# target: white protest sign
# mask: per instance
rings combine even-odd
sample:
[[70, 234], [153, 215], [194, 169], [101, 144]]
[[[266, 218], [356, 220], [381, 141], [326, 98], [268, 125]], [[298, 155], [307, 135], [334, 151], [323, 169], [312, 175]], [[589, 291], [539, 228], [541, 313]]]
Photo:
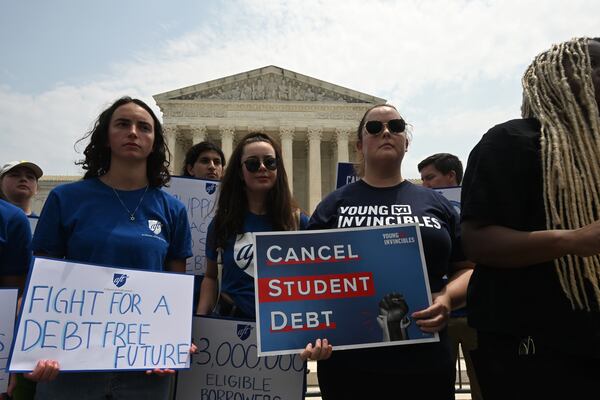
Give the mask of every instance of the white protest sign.
[[37, 226], [38, 220], [39, 222], [39, 217], [35, 216], [28, 216], [29, 224], [30, 222], [30, 227], [32, 234], [34, 234]]
[[9, 375], [6, 371], [7, 362], [13, 338], [15, 315], [18, 292], [18, 289], [0, 289], [0, 303], [3, 307], [0, 307], [0, 393], [6, 392], [8, 384]]
[[461, 186], [457, 186], [453, 187], [438, 188], [434, 189], [444, 196], [445, 198], [449, 200], [459, 215], [461, 211]]
[[187, 177], [172, 177], [168, 187], [162, 189], [175, 197], [179, 200], [186, 206], [189, 223], [191, 231], [193, 256], [188, 258], [186, 266], [186, 273], [196, 275], [204, 275], [206, 270], [205, 246], [207, 230], [216, 210], [217, 195], [219, 182], [215, 181], [198, 179]]
[[194, 317], [193, 330], [193, 339], [199, 350], [192, 357], [191, 369], [179, 371], [178, 375], [176, 400], [233, 399], [259, 399], [263, 400], [304, 399], [305, 364], [298, 355], [286, 355], [258, 357], [254, 322], [206, 317]]
[[59, 360], [62, 371], [110, 370], [143, 370], [157, 368], [188, 368], [191, 337], [193, 277], [189, 275], [129, 269], [112, 268], [40, 258], [35, 258], [25, 294], [15, 342], [10, 361], [10, 371], [31, 371], [39, 359]]

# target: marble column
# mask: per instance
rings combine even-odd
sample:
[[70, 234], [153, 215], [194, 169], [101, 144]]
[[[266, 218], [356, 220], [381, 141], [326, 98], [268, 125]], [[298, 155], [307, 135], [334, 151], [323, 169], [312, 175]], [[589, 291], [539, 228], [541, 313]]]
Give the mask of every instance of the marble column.
[[309, 212], [312, 213], [321, 199], [321, 150], [320, 148], [322, 136], [322, 128], [318, 127], [308, 127], [308, 151], [309, 155], [308, 159], [309, 173], [308, 181], [309, 191], [308, 201], [309, 205]]
[[349, 162], [348, 142], [350, 130], [346, 128], [336, 128], [336, 136], [337, 158], [336, 162]]
[[176, 150], [177, 128], [175, 125], [165, 125], [163, 129], [164, 129], [164, 133], [166, 142], [170, 153], [170, 157], [169, 159], [170, 163], [169, 170], [172, 174], [176, 168], [177, 158]]
[[290, 190], [293, 194], [293, 147], [294, 127], [280, 127], [280, 134], [282, 151], [283, 163], [285, 167], [288, 179]]
[[220, 126], [221, 142], [221, 148], [225, 156], [226, 162], [229, 162], [233, 149], [234, 127], [230, 126]]
[[197, 144], [206, 140], [207, 129], [206, 126], [200, 126], [196, 127], [196, 126], [191, 128], [192, 138], [192, 145], [193, 145]]

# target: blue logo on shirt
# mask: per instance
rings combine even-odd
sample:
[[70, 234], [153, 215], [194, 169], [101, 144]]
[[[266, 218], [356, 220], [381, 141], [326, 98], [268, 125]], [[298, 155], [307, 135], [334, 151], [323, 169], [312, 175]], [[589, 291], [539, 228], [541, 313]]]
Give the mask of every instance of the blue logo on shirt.
[[217, 186], [216, 183], [206, 183], [205, 188], [207, 193], [209, 194], [213, 194], [216, 190]]
[[113, 277], [113, 283], [114, 283], [116, 287], [121, 287], [125, 284], [128, 277], [127, 275], [123, 274], [117, 274], [115, 273]]
[[249, 337], [252, 328], [251, 325], [245, 324], [238, 324], [237, 327], [237, 335], [241, 340], [245, 340]]

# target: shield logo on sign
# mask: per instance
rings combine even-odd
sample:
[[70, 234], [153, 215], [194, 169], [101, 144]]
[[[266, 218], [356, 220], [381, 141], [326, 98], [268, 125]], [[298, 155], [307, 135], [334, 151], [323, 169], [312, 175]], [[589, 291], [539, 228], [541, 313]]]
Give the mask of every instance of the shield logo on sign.
[[205, 187], [206, 191], [208, 194], [212, 194], [215, 193], [217, 186], [215, 183], [206, 183]]
[[113, 283], [114, 283], [116, 287], [121, 287], [125, 284], [128, 277], [127, 275], [123, 274], [119, 274], [115, 273], [113, 276]]
[[250, 334], [252, 329], [251, 325], [247, 324], [238, 324], [237, 327], [237, 336], [242, 340], [244, 340], [248, 338]]

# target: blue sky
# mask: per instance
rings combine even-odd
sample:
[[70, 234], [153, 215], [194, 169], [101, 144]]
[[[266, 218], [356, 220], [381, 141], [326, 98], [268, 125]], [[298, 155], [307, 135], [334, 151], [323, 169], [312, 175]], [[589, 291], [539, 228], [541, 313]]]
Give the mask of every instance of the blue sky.
[[466, 165], [468, 154], [484, 132], [496, 123], [519, 116], [521, 75], [534, 56], [554, 43], [576, 36], [599, 36], [600, 2], [591, 0], [503, 1], [451, 0], [407, 1], [333, 1], [152, 1], [0, 0], [0, 162], [24, 158], [39, 163], [47, 174], [73, 175], [81, 172], [72, 162], [82, 156], [74, 151], [74, 142], [85, 134], [100, 110], [126, 93], [154, 104], [151, 95], [272, 64], [382, 98], [397, 106], [402, 114], [414, 127], [413, 141], [403, 164], [403, 175], [409, 178], [418, 177], [415, 164], [428, 155], [441, 151], [456, 153]]

